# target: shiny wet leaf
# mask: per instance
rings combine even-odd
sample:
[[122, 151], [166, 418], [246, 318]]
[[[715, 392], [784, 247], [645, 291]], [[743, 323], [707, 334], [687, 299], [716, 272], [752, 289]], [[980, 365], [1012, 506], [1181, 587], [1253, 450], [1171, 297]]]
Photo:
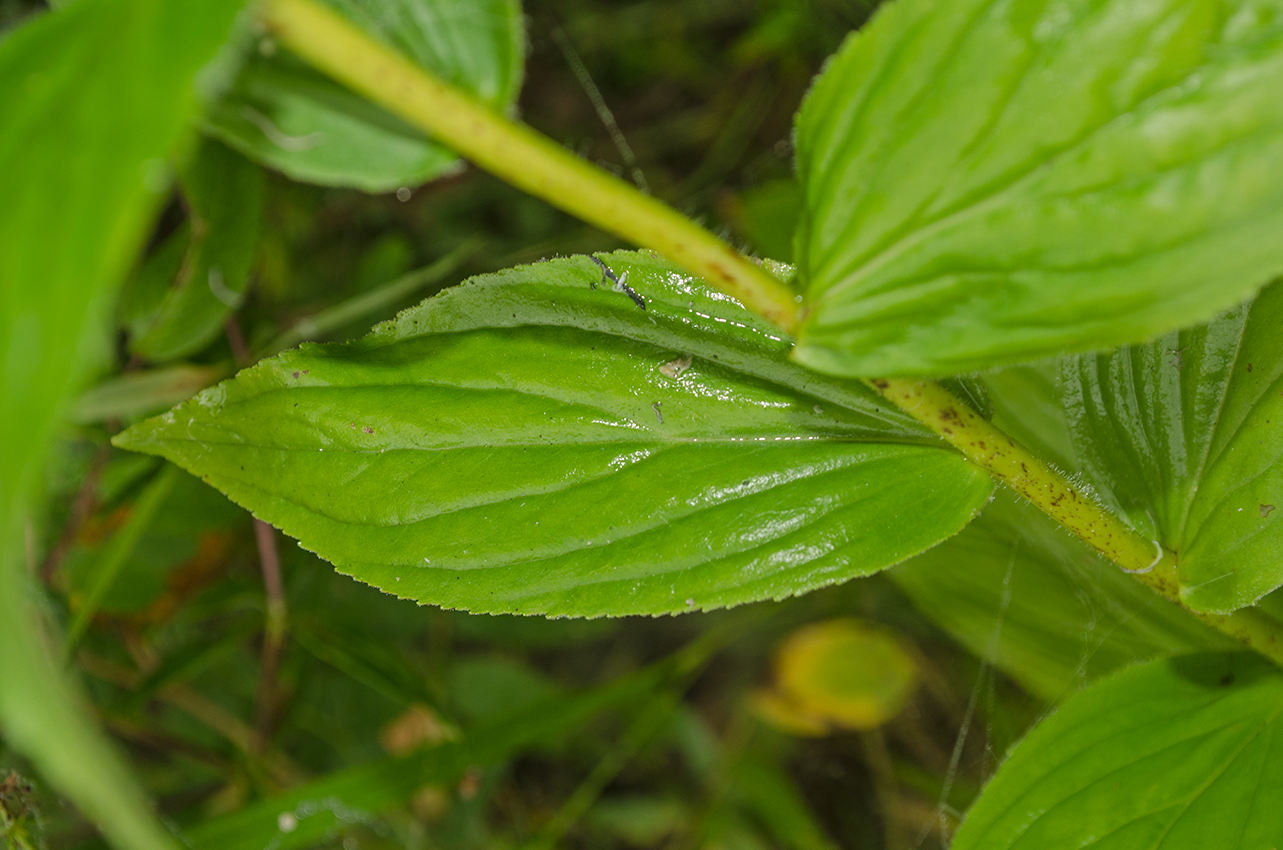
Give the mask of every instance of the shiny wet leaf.
[[1182, 601], [1198, 610], [1227, 611], [1252, 604], [1283, 583], [1283, 511], [1283, 449], [1283, 348], [1279, 344], [1279, 328], [1283, 326], [1283, 286], [1274, 284], [1253, 301], [1200, 326], [1165, 335], [1150, 343], [1066, 360], [1064, 380], [1075, 440], [1089, 478], [1103, 497], [1141, 533], [1177, 552]]
[[1158, 661], [1120, 673], [1071, 698], [1016, 747], [967, 816], [952, 845], [955, 850], [990, 850], [1094, 848], [1136, 848], [1252, 850], [1283, 844], [1283, 813], [1272, 792], [1283, 784], [1283, 739], [1279, 706], [1283, 704], [1283, 677], [1275, 665], [1251, 653], [1195, 655]]
[[1244, 299], [1283, 270], [1283, 181], [1276, 166], [1283, 150], [1283, 4], [1275, 0], [1182, 0], [1089, 2], [892, 0], [837, 54], [807, 99], [798, 118], [798, 170], [805, 200], [794, 256], [812, 309], [800, 335], [799, 359], [817, 369], [845, 375], [950, 374], [1136, 342], [1208, 318]]
[[480, 278], [423, 302], [354, 344], [303, 347], [267, 361], [116, 438], [121, 446], [166, 456], [293, 536], [345, 572], [403, 598], [475, 611], [589, 616], [690, 611], [792, 595], [882, 569], [938, 543], [964, 526], [992, 492], [989, 478], [861, 385], [821, 378], [788, 361], [789, 341], [725, 296], [647, 254], [618, 252], [603, 259], [646, 305], [610, 285], [601, 267], [586, 256], [557, 260]]

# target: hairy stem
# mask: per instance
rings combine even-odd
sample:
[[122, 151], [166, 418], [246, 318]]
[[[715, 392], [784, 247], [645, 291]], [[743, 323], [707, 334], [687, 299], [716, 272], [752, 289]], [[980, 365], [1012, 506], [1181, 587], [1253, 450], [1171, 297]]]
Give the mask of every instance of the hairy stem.
[[[506, 181], [590, 223], [638, 245], [656, 250], [725, 292], [787, 332], [795, 333], [800, 323], [799, 297], [714, 235], [662, 203], [579, 158], [532, 129], [511, 120], [433, 76], [370, 37], [315, 0], [264, 0], [259, 10], [264, 23], [282, 44], [325, 72], [438, 139], [468, 159]], [[1097, 550], [1161, 594], [1180, 603], [1174, 555], [1137, 534], [1074, 487], [1068, 480], [930, 381], [896, 379], [869, 381], [879, 392]], [[1229, 615], [1194, 614], [1283, 665], [1283, 633], [1273, 619], [1247, 608]]]
[[526, 126], [508, 119], [485, 104], [434, 77], [348, 23], [343, 17], [312, 0], [266, 0], [259, 9], [265, 23], [281, 43], [320, 69], [437, 138], [485, 170], [583, 220], [641, 246], [657, 251], [722, 289], [786, 331], [796, 330], [798, 302], [793, 292], [715, 236], [671, 208], [578, 157]]
[[[974, 463], [982, 467], [1114, 563], [1163, 596], [1181, 604], [1174, 554], [1156, 542], [1142, 537], [1076, 487], [1066, 477], [1026, 449], [936, 383], [919, 379], [874, 379], [867, 382], [890, 401], [942, 437]], [[1198, 618], [1283, 665], [1283, 637], [1277, 622], [1255, 609], [1244, 609], [1227, 615], [1190, 611]]]

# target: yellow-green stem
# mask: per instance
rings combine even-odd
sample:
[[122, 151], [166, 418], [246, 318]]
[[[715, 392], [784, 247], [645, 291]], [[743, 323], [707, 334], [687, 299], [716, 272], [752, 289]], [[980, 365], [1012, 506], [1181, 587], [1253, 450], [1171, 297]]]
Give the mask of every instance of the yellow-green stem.
[[[1173, 602], [1181, 603], [1174, 553], [1142, 537], [1072, 484], [1066, 477], [1026, 449], [935, 382], [917, 379], [874, 379], [867, 382], [890, 401], [946, 440], [974, 463], [982, 467], [1127, 572]], [[1283, 636], [1276, 621], [1255, 609], [1244, 609], [1227, 615], [1191, 611], [1195, 616], [1283, 665]]]
[[272, 33], [285, 46], [325, 72], [437, 138], [474, 163], [518, 187], [557, 206], [583, 220], [645, 248], [651, 248], [712, 283], [784, 330], [796, 331], [798, 303], [792, 291], [715, 236], [671, 208], [574, 155], [556, 143], [438, 79], [349, 24], [344, 18], [313, 0], [264, 0], [259, 12]]
[[[800, 322], [798, 299], [792, 291], [709, 232], [662, 203], [570, 153], [556, 143], [448, 85], [370, 37], [315, 0], [261, 0], [260, 16], [277, 40], [304, 59], [506, 181], [582, 219], [642, 247], [653, 249], [714, 285], [787, 332], [795, 333]], [[882, 394], [1101, 553], [1169, 599], [1180, 602], [1174, 555], [1141, 537], [1077, 489], [1069, 481], [934, 383], [918, 380], [886, 379], [868, 382]], [[1276, 621], [1249, 608], [1226, 616], [1193, 612], [1199, 618], [1283, 664], [1283, 635]]]

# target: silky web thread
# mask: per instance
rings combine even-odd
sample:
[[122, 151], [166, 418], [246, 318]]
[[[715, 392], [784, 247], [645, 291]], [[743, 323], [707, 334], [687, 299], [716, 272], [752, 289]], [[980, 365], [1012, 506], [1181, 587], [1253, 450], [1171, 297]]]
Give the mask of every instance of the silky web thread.
[[562, 28], [558, 27], [551, 31], [552, 38], [562, 53], [576, 78], [588, 97], [599, 119], [607, 130], [633, 181], [643, 193], [650, 194], [650, 189], [633, 151], [627, 142], [612, 113], [580, 57], [573, 47]]
[[[1153, 593], [1140, 605], [1109, 605], [1110, 596], [1100, 583], [1100, 575], [1117, 567], [1099, 558], [1095, 562], [1093, 593], [1089, 593], [1079, 586], [1076, 595], [1092, 615], [1084, 634], [1083, 650], [1074, 674], [1074, 684], [1069, 685], [1034, 721], [1035, 726], [1043, 722], [1068, 695], [1087, 686], [1087, 668], [1092, 658], [1110, 639], [1116, 631], [1137, 618], [1141, 610], [1147, 610], [1160, 603], [1161, 597]], [[1106, 609], [1116, 621], [1109, 630], [1096, 637], [1096, 629], [1102, 609]], [[1063, 571], [1076, 582], [1082, 574], [1071, 567]], [[1145, 660], [1145, 655], [1133, 654], [1133, 661]]]
[[[1020, 540], [1016, 539], [1004, 579], [998, 613], [953, 749], [936, 809], [937, 822], [943, 835], [948, 835], [949, 816], [957, 814], [947, 802], [960, 766], [966, 740], [983, 690], [987, 691], [990, 717], [995, 696], [994, 684], [1001, 633], [1012, 595], [1012, 581]], [[1096, 559], [1095, 582], [1090, 572], [1085, 574], [1069, 565], [1061, 565], [1063, 571], [1077, 586], [1075, 595], [1090, 615], [1083, 636], [1082, 651], [1071, 682], [1061, 696], [1050, 703], [1033, 722], [1034, 728], [1044, 721], [1064, 698], [1085, 685], [1090, 661], [1117, 630], [1136, 618], [1139, 612], [1129, 605], [1118, 611], [1114, 606], [1106, 606], [1116, 621], [1103, 635], [1096, 632], [1103, 612], [1101, 601], [1109, 598], [1100, 583], [1100, 572], [1116, 568], [1102, 559]], [[920, 847], [933, 830], [927, 825], [915, 839], [914, 848]], [[994, 756], [992, 745], [992, 729], [988, 727], [985, 748], [986, 756]], [[1143, 605], [1147, 608], [1159, 603], [1159, 597], [1155, 595]], [[1091, 585], [1091, 593], [1082, 581]]]
[[[1003, 590], [997, 618], [986, 648], [985, 653], [967, 704], [959, 731], [954, 744], [936, 807], [936, 817], [942, 836], [947, 837], [949, 833], [949, 816], [954, 812], [947, 801], [959, 769], [964, 747], [982, 689], [987, 680], [992, 688], [992, 673], [996, 661], [1002, 629], [1011, 598], [1011, 584], [1020, 540], [1016, 538], [1003, 582]], [[915, 849], [921, 846], [931, 832], [929, 824], [920, 831], [913, 845]], [[993, 736], [987, 733], [988, 739]]]

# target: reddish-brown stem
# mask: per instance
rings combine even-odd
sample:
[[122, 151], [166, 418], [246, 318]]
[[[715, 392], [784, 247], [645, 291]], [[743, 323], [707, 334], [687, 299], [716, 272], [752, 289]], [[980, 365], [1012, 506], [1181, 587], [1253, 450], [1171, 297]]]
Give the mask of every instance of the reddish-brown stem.
[[[255, 750], [260, 753], [266, 750], [276, 709], [276, 678], [287, 628], [287, 609], [281, 573], [280, 559], [274, 530], [270, 524], [254, 518], [254, 529], [266, 596], [266, 619], [256, 697], [255, 718]], [[249, 354], [245, 339], [235, 315], [228, 317], [225, 324], [226, 337], [235, 359], [240, 367], [249, 366]]]
[[76, 540], [85, 523], [96, 507], [98, 482], [111, 450], [110, 442], [104, 442], [98, 446], [81, 486], [73, 500], [67, 521], [57, 541], [40, 565], [39, 574], [42, 583], [48, 585], [52, 580], [60, 564]]

